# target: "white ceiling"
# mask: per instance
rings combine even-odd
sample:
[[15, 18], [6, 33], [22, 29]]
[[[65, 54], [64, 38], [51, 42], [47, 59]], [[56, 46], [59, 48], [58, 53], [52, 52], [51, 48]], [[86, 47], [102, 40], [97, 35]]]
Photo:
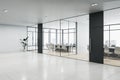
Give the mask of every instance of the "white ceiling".
[[[113, 8], [120, 7], [120, 0], [88, 0], [0, 0], [0, 24], [4, 24], [19, 25], [29, 26], [32, 25], [39, 23], [46, 22], [58, 19], [60, 19], [64, 18], [78, 15], [87, 14], [93, 12], [102, 11], [100, 10], [105, 10]], [[91, 5], [92, 3], [97, 3], [98, 5], [99, 6], [91, 7]], [[2, 10], [4, 9], [8, 9], [8, 13], [4, 13]]]
[[106, 11], [104, 13], [104, 23], [105, 25], [112, 24], [120, 24], [120, 8], [118, 9], [117, 9]]

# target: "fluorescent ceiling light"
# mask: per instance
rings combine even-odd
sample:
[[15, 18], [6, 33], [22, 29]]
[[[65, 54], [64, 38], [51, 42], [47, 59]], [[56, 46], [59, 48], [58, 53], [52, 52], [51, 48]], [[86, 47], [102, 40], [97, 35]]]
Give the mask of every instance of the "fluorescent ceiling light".
[[97, 6], [98, 4], [97, 3], [93, 3], [93, 4], [90, 5], [92, 6]]
[[4, 9], [3, 12], [7, 13], [9, 11], [6, 9]]

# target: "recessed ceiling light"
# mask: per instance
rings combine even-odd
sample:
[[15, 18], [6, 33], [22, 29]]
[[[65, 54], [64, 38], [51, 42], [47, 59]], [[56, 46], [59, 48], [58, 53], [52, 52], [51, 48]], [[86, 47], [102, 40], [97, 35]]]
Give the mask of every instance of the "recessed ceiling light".
[[90, 5], [92, 6], [97, 6], [98, 4], [97, 3], [93, 3], [93, 4]]
[[7, 13], [9, 11], [6, 9], [4, 9], [3, 12]]

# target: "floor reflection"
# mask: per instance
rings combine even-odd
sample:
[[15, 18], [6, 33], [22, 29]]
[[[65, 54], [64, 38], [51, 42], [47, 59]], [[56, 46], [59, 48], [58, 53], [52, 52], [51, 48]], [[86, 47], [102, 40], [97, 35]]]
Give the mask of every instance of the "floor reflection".
[[88, 53], [78, 54], [80, 53], [76, 54], [76, 52], [64, 52], [54, 51], [44, 50], [43, 52], [46, 54], [57, 56], [66, 57], [67, 58], [78, 59], [82, 60], [89, 61], [89, 54]]

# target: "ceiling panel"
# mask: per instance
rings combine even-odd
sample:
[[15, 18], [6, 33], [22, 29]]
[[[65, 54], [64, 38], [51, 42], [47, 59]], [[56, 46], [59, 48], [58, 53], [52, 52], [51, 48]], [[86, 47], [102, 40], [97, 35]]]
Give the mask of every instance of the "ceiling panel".
[[[105, 10], [117, 7], [120, 7], [120, 0], [88, 0], [1, 0], [0, 3], [0, 24], [6, 24], [23, 25], [28, 26], [33, 25], [39, 23], [46, 22], [58, 19], [60, 19], [73, 16], [85, 14], [88, 14], [92, 12], [96, 12], [98, 11]], [[99, 5], [97, 6], [91, 7], [92, 2], [93, 3], [97, 3]], [[3, 11], [4, 9], [8, 9], [8, 13], [4, 13]]]

